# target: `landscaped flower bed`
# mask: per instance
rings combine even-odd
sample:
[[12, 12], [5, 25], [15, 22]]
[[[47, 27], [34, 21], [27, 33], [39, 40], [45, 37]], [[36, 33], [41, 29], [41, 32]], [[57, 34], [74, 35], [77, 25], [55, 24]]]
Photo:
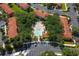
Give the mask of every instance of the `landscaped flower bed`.
[[73, 42], [64, 42], [64, 44], [73, 44]]

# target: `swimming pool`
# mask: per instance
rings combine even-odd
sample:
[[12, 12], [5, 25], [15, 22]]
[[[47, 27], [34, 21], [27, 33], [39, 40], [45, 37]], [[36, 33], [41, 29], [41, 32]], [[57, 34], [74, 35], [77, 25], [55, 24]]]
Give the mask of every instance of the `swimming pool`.
[[37, 37], [42, 36], [42, 31], [40, 30], [35, 30], [34, 33], [35, 37], [36, 35]]
[[39, 42], [40, 40], [40, 36], [42, 36], [43, 31], [44, 33], [45, 28], [43, 24], [41, 24], [43, 23], [39, 21], [39, 23], [38, 21], [34, 27], [33, 28], [34, 37], [35, 35], [38, 39]]

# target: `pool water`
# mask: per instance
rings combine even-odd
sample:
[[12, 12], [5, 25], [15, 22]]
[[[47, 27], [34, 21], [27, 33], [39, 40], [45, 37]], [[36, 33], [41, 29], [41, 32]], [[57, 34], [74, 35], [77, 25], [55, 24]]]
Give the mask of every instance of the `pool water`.
[[34, 33], [35, 37], [36, 35], [37, 37], [42, 36], [42, 31], [40, 30], [35, 30]]

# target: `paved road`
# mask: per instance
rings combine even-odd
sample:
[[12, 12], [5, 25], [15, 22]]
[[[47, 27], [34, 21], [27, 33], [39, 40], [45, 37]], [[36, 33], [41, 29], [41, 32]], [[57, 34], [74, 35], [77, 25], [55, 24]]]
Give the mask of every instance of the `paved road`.
[[72, 4], [69, 4], [70, 10], [68, 14], [71, 18], [71, 22], [72, 26], [79, 27], [79, 24], [77, 20], [77, 14], [75, 10], [74, 9], [75, 5], [74, 7]]
[[[40, 43], [42, 42], [37, 42], [37, 43], [35, 42], [31, 42], [32, 43], [30, 47], [26, 49], [22, 48], [23, 49], [25, 50], [21, 51], [15, 52], [11, 54], [6, 54], [6, 56], [12, 56], [18, 53], [19, 52], [25, 56], [39, 56], [41, 52], [46, 51], [52, 51], [56, 53], [61, 53], [61, 50], [59, 46], [56, 47], [52, 46], [49, 44], [51, 42], [46, 41], [44, 42]], [[24, 44], [29, 44], [30, 42], [27, 43]], [[27, 47], [27, 45], [24, 46]]]
[[38, 44], [35, 48], [34, 44], [30, 49], [30, 52], [26, 55], [29, 56], [40, 56], [40, 53], [44, 51], [52, 51], [57, 52], [61, 52], [61, 51], [60, 47], [54, 47], [48, 44]]
[[56, 9], [57, 10], [54, 9], [50, 10], [46, 8], [48, 7], [45, 7], [39, 4], [32, 4], [31, 5], [33, 8], [37, 8], [47, 12], [51, 14], [56, 13], [61, 14], [62, 12], [61, 11]]
[[[39, 56], [41, 52], [46, 51], [52, 51], [56, 53], [61, 53], [61, 49], [60, 49], [59, 45], [55, 47], [50, 45], [49, 43], [51, 42], [47, 41], [43, 41], [42, 43], [40, 42], [35, 43], [37, 42], [31, 42], [31, 46], [30, 47], [26, 49], [22, 48], [23, 49], [25, 50], [20, 51], [22, 50], [18, 51], [18, 52], [22, 53], [20, 55], [24, 54], [22, 55], [27, 56]], [[11, 54], [7, 54], [6, 52], [6, 56], [12, 56], [18, 53], [16, 52], [15, 52]], [[26, 43], [23, 44], [27, 44], [24, 46], [27, 47], [27, 46], [30, 42]], [[61, 43], [56, 43], [59, 44]]]

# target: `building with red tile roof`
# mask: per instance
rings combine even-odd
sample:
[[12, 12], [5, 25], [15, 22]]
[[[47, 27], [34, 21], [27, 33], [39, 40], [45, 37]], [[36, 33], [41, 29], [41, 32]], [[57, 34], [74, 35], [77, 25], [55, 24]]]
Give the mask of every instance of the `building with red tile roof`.
[[17, 34], [17, 28], [16, 21], [16, 17], [12, 17], [8, 19], [8, 37], [10, 38], [14, 38]]
[[38, 9], [34, 9], [34, 13], [38, 16], [42, 18], [44, 18], [48, 16], [48, 13]]
[[0, 9], [1, 7], [4, 11], [6, 13], [10, 16], [14, 15], [13, 14], [13, 11], [12, 10], [7, 4], [3, 3], [1, 4], [0, 5]]
[[18, 3], [18, 4], [22, 9], [26, 9], [30, 6], [26, 3]]
[[72, 38], [72, 33], [69, 26], [68, 22], [67, 17], [63, 16], [60, 16], [60, 20], [64, 28], [64, 38]]

